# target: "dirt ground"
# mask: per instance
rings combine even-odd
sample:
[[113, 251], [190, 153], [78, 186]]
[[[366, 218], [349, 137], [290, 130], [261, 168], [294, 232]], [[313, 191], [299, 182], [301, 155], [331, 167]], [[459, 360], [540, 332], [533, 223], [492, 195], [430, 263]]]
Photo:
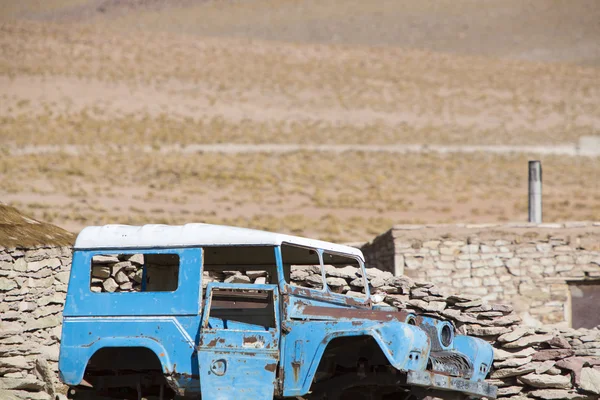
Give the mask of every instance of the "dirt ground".
[[[525, 221], [527, 201], [527, 160], [542, 159], [544, 169], [545, 221], [600, 220], [600, 158], [530, 154], [470, 154], [342, 152], [175, 153], [160, 151], [174, 145], [217, 144], [490, 145], [573, 145], [581, 136], [600, 135], [600, 8], [592, 1], [523, 2], [512, 0], [414, 2], [409, 0], [364, 2], [345, 0], [266, 1], [48, 0], [8, 1], [0, 6], [0, 200], [33, 216], [76, 232], [87, 224], [213, 222], [260, 228], [341, 241], [364, 241], [398, 223], [427, 223]], [[15, 154], [8, 149], [77, 145], [78, 152]], [[139, 146], [148, 146], [155, 151], [140, 151]]]

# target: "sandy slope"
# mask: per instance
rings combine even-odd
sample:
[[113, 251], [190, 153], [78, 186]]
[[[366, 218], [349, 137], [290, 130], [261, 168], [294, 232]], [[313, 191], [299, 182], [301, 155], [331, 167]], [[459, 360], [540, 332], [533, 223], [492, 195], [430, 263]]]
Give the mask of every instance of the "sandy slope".
[[[568, 157], [536, 154], [398, 154], [357, 151], [356, 146], [432, 145], [441, 147], [490, 145], [551, 146], [576, 142], [580, 136], [600, 133], [600, 69], [587, 64], [594, 63], [597, 21], [588, 1], [553, 2], [553, 8], [539, 9], [540, 2], [497, 0], [452, 2], [383, 2], [385, 13], [350, 0], [278, 2], [194, 2], [167, 3], [155, 1], [115, 1], [51, 0], [44, 2], [2, 2], [0, 31], [0, 198], [37, 217], [77, 231], [86, 224], [203, 221], [234, 224], [342, 240], [364, 240], [398, 222], [427, 223], [460, 221], [479, 222], [522, 220], [526, 214], [525, 178], [528, 159], [541, 158], [545, 168], [545, 220], [600, 219], [600, 163], [597, 158]], [[215, 144], [302, 145], [297, 151], [244, 154], [169, 151], [171, 145]], [[9, 154], [5, 144], [18, 147], [74, 145], [82, 151], [46, 154]], [[310, 145], [351, 145], [346, 152], [312, 152]], [[586, 65], [550, 63], [543, 60], [578, 62]], [[522, 38], [513, 46], [505, 46], [515, 36]], [[524, 4], [536, 4], [530, 11], [518, 7]], [[576, 37], [582, 48], [568, 45]], [[361, 21], [347, 17], [360, 14]]]

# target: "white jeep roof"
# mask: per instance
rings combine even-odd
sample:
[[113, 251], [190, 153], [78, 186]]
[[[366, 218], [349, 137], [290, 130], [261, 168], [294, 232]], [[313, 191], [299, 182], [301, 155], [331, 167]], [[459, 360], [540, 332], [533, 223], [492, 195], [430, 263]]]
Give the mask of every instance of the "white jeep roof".
[[84, 228], [79, 234], [74, 245], [75, 249], [121, 249], [144, 248], [164, 248], [202, 246], [268, 245], [280, 245], [285, 242], [292, 244], [331, 251], [355, 256], [364, 261], [363, 253], [358, 249], [353, 247], [317, 240], [282, 234], [244, 228], [200, 223], [191, 223], [179, 226], [153, 224], [140, 226], [117, 225], [92, 226]]

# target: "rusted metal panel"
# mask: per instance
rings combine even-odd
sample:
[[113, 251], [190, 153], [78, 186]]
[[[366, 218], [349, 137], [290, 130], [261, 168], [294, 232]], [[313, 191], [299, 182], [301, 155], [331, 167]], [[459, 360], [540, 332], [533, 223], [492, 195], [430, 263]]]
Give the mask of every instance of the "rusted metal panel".
[[406, 379], [406, 383], [410, 385], [420, 386], [436, 390], [457, 391], [465, 394], [480, 397], [497, 398], [497, 387], [483, 382], [475, 382], [470, 380], [442, 375], [427, 371], [408, 371]]

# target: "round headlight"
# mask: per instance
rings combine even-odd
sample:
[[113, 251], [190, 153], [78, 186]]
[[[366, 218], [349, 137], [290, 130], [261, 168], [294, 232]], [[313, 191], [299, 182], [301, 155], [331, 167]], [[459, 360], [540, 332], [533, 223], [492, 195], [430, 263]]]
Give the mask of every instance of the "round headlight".
[[439, 332], [440, 343], [445, 347], [449, 347], [452, 343], [454, 334], [452, 328], [450, 324], [444, 323], [446, 324], [443, 324]]

